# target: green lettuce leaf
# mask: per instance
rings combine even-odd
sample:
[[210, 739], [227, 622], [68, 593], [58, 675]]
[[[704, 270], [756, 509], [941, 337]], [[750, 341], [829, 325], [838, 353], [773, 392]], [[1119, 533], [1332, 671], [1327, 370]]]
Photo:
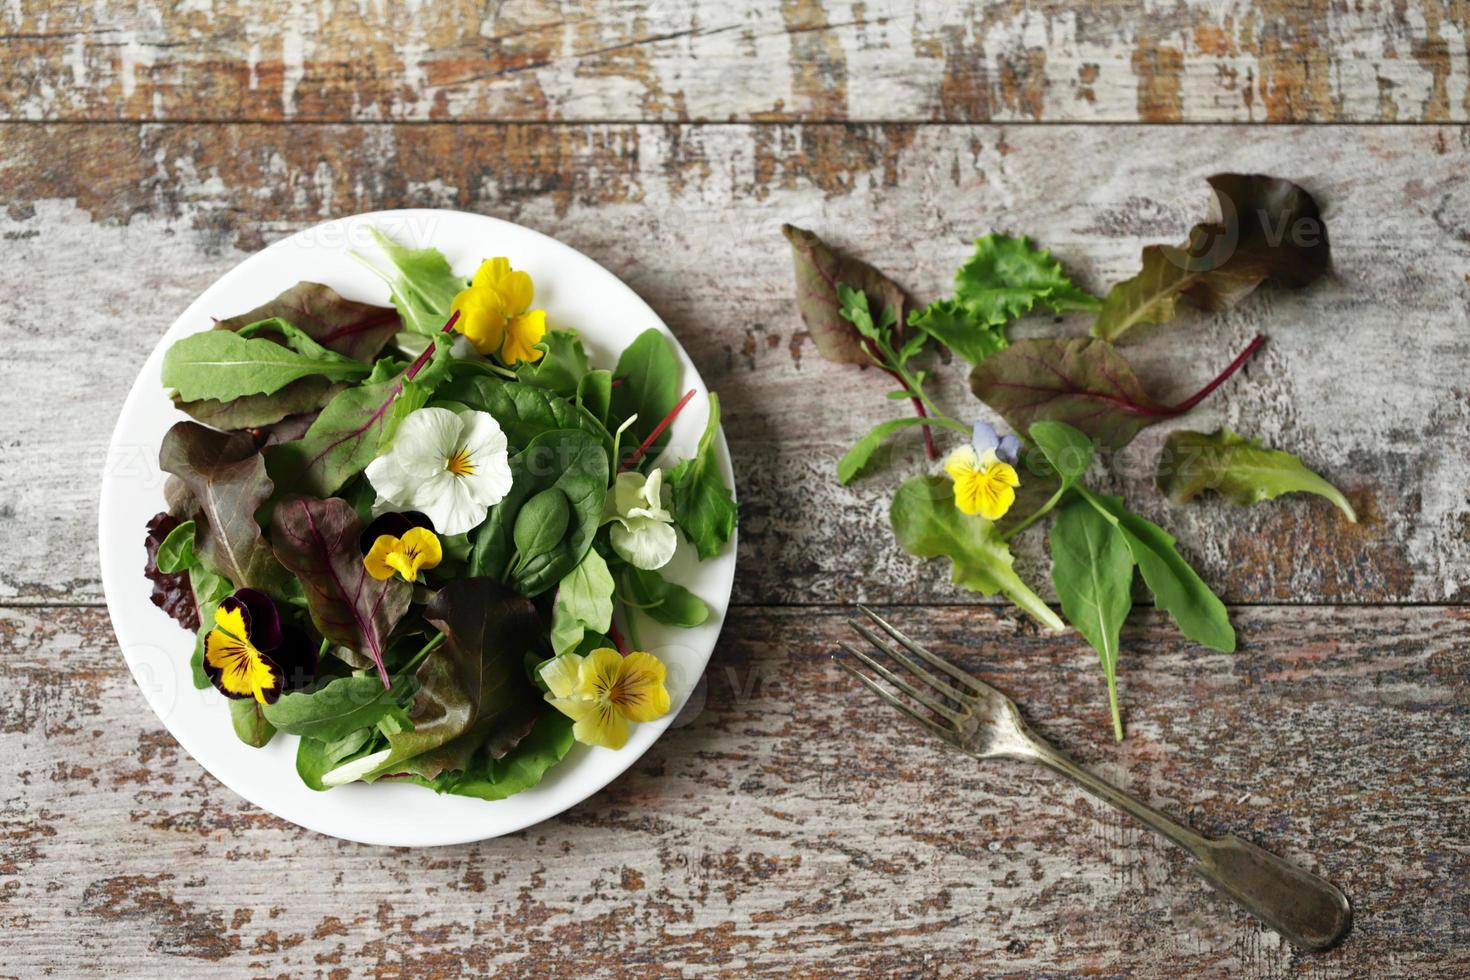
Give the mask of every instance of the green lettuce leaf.
[[315, 351], [304, 353], [263, 338], [250, 339], [229, 331], [210, 330], [185, 337], [174, 343], [165, 354], [162, 369], [162, 383], [174, 389], [180, 401], [225, 400], [257, 394], [271, 394], [302, 378], [318, 377], [333, 381], [355, 381], [367, 376], [372, 368], [368, 365], [317, 346]]
[[694, 456], [681, 462], [670, 471], [669, 484], [672, 489], [672, 511], [676, 525], [695, 548], [701, 559], [712, 558], [721, 551], [732, 535], [737, 521], [737, 505], [723, 478], [715, 449], [715, 439], [720, 430], [720, 407], [718, 397], [710, 392], [708, 420]]
[[401, 245], [376, 228], [370, 228], [372, 235], [392, 265], [392, 273], [385, 273], [372, 263], [354, 253], [355, 257], [387, 282], [394, 305], [406, 330], [429, 337], [438, 335], [449, 318], [453, 298], [467, 286], [467, 280], [454, 274], [443, 254], [435, 248], [412, 249]]
[[263, 747], [271, 741], [277, 731], [264, 716], [259, 703], [253, 699], [228, 699], [229, 711], [234, 732], [244, 744], [257, 748]]
[[952, 581], [962, 587], [988, 596], [1001, 592], [1044, 625], [1055, 630], [1065, 629], [1065, 624], [1013, 571], [1013, 557], [991, 522], [961, 513], [955, 505], [952, 486], [947, 479], [936, 476], [916, 476], [905, 481], [895, 494], [890, 510], [890, 520], [898, 541], [907, 552], [918, 557], [946, 557], [952, 561]]
[[1214, 490], [1236, 505], [1247, 505], [1291, 492], [1314, 493], [1328, 499], [1352, 522], [1358, 521], [1353, 507], [1338, 489], [1304, 465], [1298, 457], [1287, 452], [1266, 448], [1259, 441], [1242, 437], [1226, 427], [1211, 434], [1189, 431], [1172, 432], [1166, 440], [1156, 473], [1156, 486], [1177, 503], [1184, 503], [1206, 490]]
[[912, 417], [887, 420], [876, 425], [848, 450], [839, 461], [837, 467], [837, 475], [840, 484], [845, 485], [866, 469], [881, 446], [896, 433], [912, 427], [933, 423], [932, 419]]
[[[669, 340], [659, 329], [650, 328], [639, 335], [620, 355], [614, 374], [621, 381], [611, 392], [609, 424], [614, 430], [636, 414], [636, 420], [624, 433], [622, 446], [627, 450], [635, 449], [663, 420], [679, 401], [679, 364]], [[650, 462], [656, 458], [669, 439], [667, 429], [642, 457]]]
[[553, 604], [550, 635], [553, 651], [557, 656], [576, 650], [588, 630], [602, 635], [608, 631], [613, 613], [614, 580], [605, 560], [595, 548], [591, 548], [576, 567], [560, 581]]
[[518, 380], [524, 384], [546, 389], [565, 399], [575, 399], [581, 381], [591, 369], [590, 360], [578, 334], [569, 330], [549, 330], [536, 347], [544, 352], [542, 358], [535, 362], [519, 362], [515, 368]]
[[335, 742], [358, 730], [370, 727], [411, 698], [415, 683], [411, 677], [396, 677], [392, 689], [386, 688], [376, 675], [361, 674], [334, 678], [310, 692], [288, 692], [263, 709], [265, 719], [279, 730], [328, 743]]
[[566, 757], [574, 743], [571, 719], [554, 710], [544, 710], [524, 739], [513, 750], [499, 759], [483, 754], [464, 772], [444, 774], [442, 784], [428, 784], [441, 792], [493, 801], [503, 799], [535, 786], [549, 769]]

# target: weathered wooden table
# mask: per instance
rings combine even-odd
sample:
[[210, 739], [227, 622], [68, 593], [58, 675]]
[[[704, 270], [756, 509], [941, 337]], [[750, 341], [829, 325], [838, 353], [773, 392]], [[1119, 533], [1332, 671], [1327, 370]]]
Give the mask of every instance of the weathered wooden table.
[[[1172, 4], [707, 2], [356, 4], [17, 0], [0, 6], [0, 338], [0, 530], [0, 975], [141, 974], [209, 967], [229, 975], [386, 976], [746, 973], [1403, 975], [1470, 974], [1470, 183], [1470, 14], [1462, 3], [1182, 2]], [[722, 642], [686, 718], [614, 786], [547, 824], [476, 846], [417, 852], [355, 846], [307, 833], [246, 805], [186, 757], [145, 705], [118, 653], [101, 597], [94, 541], [98, 478], [117, 406], [159, 333], [200, 290], [255, 249], [324, 217], [405, 205], [492, 213], [550, 233], [597, 258], [649, 299], [724, 398], [742, 505], [739, 581]], [[1120, 685], [1130, 738], [1112, 743], [1095, 655], [1074, 635], [1044, 637], [1014, 612], [949, 588], [941, 567], [904, 558], [886, 530], [886, 501], [901, 475], [922, 465], [914, 442], [886, 472], [842, 490], [832, 476], [837, 455], [886, 412], [881, 379], [822, 362], [796, 319], [782, 220], [810, 227], [875, 261], [923, 297], [938, 295], [978, 232], [1031, 233], [1096, 290], [1133, 272], [1142, 243], [1177, 240], [1209, 204], [1202, 176], [1220, 169], [1265, 171], [1303, 181], [1326, 206], [1336, 274], [1305, 293], [1263, 291], [1236, 311], [1140, 336], [1130, 352], [1161, 396], [1190, 390], [1260, 330], [1271, 338], [1262, 355], [1186, 421], [1194, 429], [1225, 423], [1296, 452], [1349, 491], [1365, 520], [1350, 528], [1323, 501], [1297, 497], [1242, 511], [1213, 501], [1173, 508], [1148, 485], [1162, 427], [1108, 462], [1106, 481], [1166, 527], [1231, 604], [1242, 646], [1233, 656], [1203, 651], [1142, 605], [1127, 625]], [[874, 705], [827, 660], [855, 600], [866, 600], [1016, 696], [1045, 734], [1105, 775], [1209, 832], [1236, 831], [1338, 881], [1356, 902], [1356, 932], [1334, 953], [1303, 956], [1193, 881], [1183, 855], [1044, 772], [966, 764]], [[938, 396], [957, 412], [971, 412], [960, 365], [948, 367]], [[1039, 542], [1022, 549], [1023, 573], [1046, 580]]]

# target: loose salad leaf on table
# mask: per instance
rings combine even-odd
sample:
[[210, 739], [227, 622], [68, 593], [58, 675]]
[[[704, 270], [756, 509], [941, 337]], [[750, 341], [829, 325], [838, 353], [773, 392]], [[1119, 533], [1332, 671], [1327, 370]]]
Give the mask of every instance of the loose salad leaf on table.
[[548, 323], [528, 274], [501, 257], [487, 260], [466, 279], [435, 248], [409, 249], [378, 233], [378, 255], [363, 259], [390, 285], [392, 308], [349, 301], [323, 284], [303, 282], [255, 309], [176, 342], [165, 354], [163, 378], [178, 406], [197, 420], [177, 423], [164, 439], [159, 460], [170, 476], [169, 509], [149, 522], [146, 544], [155, 603], [197, 635], [192, 669], [196, 686], [217, 688], [230, 707], [220, 712], [243, 742], [260, 747], [280, 732], [297, 737], [296, 776], [315, 791], [358, 781], [403, 780], [443, 792], [496, 801], [534, 786], [577, 742], [618, 749], [634, 724], [654, 720], [671, 707], [663, 662], [636, 647], [638, 619], [688, 628], [706, 621], [703, 600], [661, 574], [683, 536], [702, 560], [722, 553], [734, 531], [737, 507], [713, 456], [719, 403], [711, 394], [709, 421], [693, 457], [664, 459], [669, 427], [692, 399], [681, 391], [679, 359], [664, 333], [647, 329], [608, 367], [594, 367], [572, 324]]
[[[1121, 450], [1143, 429], [1184, 415], [1223, 386], [1251, 358], [1265, 338], [1256, 336], [1216, 377], [1182, 402], [1159, 401], [1112, 341], [1136, 325], [1173, 320], [1181, 302], [1209, 311], [1227, 310], [1268, 279], [1290, 289], [1308, 286], [1330, 265], [1326, 229], [1312, 195], [1289, 181], [1262, 175], [1220, 174], [1208, 179], [1218, 202], [1218, 217], [1194, 228], [1184, 248], [1146, 247], [1141, 272], [1098, 298], [1071, 281], [1057, 260], [1025, 238], [986, 233], [954, 276], [954, 293], [904, 315], [907, 293], [877, 269], [833, 249], [811, 232], [784, 226], [794, 258], [798, 309], [827, 360], [876, 366], [900, 386], [887, 397], [912, 401], [916, 417], [880, 419], [836, 464], [837, 479], [845, 485], [894, 456], [888, 450], [912, 428], [921, 431], [928, 460], [937, 460], [936, 434], [960, 440], [943, 459], [942, 472], [911, 476], [898, 487], [888, 513], [901, 548], [918, 557], [947, 557], [954, 584], [988, 596], [1000, 592], [1046, 627], [1061, 630], [1070, 622], [1100, 657], [1115, 738], [1124, 734], [1116, 680], [1124, 621], [1132, 605], [1133, 569], [1185, 636], [1209, 648], [1231, 652], [1237, 643], [1225, 605], [1189, 564], [1168, 532], [1086, 483], [1098, 449]], [[1176, 433], [1168, 439], [1157, 477], [1158, 487], [1179, 503], [1211, 488], [1240, 504], [1295, 491], [1319, 493], [1355, 519], [1345, 497], [1295, 457], [1223, 431], [1214, 434]], [[972, 393], [1012, 429], [1005, 436], [984, 419], [956, 420], [934, 403], [923, 386], [938, 352], [969, 361]], [[1052, 583], [1066, 622], [1038, 597], [1015, 566], [1009, 541], [1049, 517]], [[1020, 317], [1040, 311], [1059, 317], [1079, 313], [1093, 316], [1091, 335], [1011, 340], [1009, 328]]]

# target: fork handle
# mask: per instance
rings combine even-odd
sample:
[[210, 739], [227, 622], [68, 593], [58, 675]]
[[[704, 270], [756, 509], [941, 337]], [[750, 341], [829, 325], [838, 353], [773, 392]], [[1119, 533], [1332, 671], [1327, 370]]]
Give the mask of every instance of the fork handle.
[[1083, 789], [1126, 812], [1191, 852], [1196, 860], [1194, 870], [1211, 885], [1293, 943], [1308, 950], [1325, 950], [1339, 943], [1351, 927], [1351, 905], [1345, 894], [1331, 883], [1233, 835], [1209, 839], [1086, 770], [1029, 731], [1035, 754], [1030, 757], [1072, 780]]

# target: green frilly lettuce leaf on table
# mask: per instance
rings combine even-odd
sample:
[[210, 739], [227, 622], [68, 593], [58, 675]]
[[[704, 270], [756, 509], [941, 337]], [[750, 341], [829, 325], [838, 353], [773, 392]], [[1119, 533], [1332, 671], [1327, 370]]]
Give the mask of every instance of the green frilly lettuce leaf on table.
[[1338, 507], [1348, 522], [1357, 523], [1357, 513], [1342, 492], [1290, 453], [1265, 447], [1259, 441], [1243, 437], [1226, 427], [1209, 434], [1192, 431], [1175, 431], [1167, 437], [1158, 464], [1155, 481], [1158, 489], [1176, 503], [1187, 502], [1202, 492], [1214, 491], [1238, 506], [1276, 498], [1284, 493], [1303, 492], [1319, 495]]

